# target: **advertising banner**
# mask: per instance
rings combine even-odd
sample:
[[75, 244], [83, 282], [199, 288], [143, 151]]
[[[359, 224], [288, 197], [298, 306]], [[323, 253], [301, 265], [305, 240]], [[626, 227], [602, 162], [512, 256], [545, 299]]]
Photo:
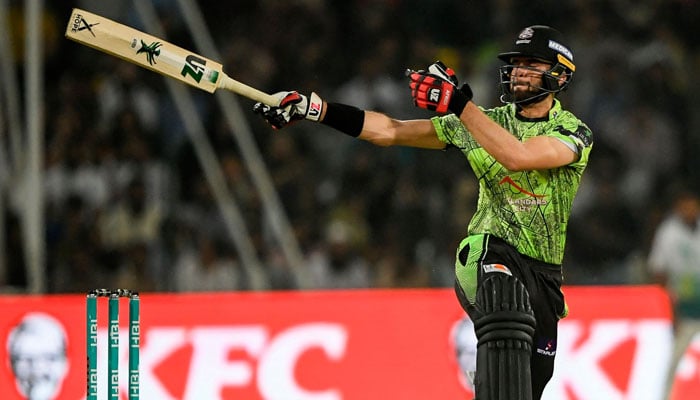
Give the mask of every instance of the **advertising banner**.
[[[141, 294], [140, 398], [150, 400], [210, 400], [225, 399], [276, 400], [471, 399], [471, 390], [461, 367], [474, 364], [475, 344], [472, 330], [451, 289], [429, 289], [421, 290], [367, 290], [345, 291], [185, 294]], [[544, 395], [547, 400], [661, 400], [673, 344], [670, 307], [666, 293], [655, 287], [568, 287], [565, 291], [571, 314], [560, 323], [555, 374]], [[25, 398], [75, 400], [86, 398], [86, 316], [85, 295], [58, 296], [0, 296], [0, 398], [10, 400]], [[107, 399], [107, 299], [98, 299], [98, 379], [100, 399]], [[128, 388], [128, 300], [121, 301], [120, 359], [119, 370], [121, 399], [125, 400]]]
[[700, 397], [700, 331], [691, 338], [690, 342], [684, 352], [683, 352], [674, 372], [669, 400], [693, 400]]

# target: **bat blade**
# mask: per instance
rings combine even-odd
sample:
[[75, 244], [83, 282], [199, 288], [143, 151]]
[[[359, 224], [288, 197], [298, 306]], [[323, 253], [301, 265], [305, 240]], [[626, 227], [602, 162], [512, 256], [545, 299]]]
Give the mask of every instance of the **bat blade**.
[[217, 88], [225, 88], [254, 100], [274, 106], [279, 102], [275, 97], [239, 82], [226, 75], [220, 63], [133, 28], [85, 10], [74, 8], [71, 15], [64, 35], [71, 40], [119, 58], [213, 94]]

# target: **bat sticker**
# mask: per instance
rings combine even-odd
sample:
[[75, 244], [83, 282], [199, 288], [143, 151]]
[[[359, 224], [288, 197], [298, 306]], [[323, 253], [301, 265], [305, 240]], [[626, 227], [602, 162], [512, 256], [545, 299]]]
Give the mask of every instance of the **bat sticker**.
[[186, 63], [183, 68], [181, 72], [182, 76], [191, 76], [198, 84], [201, 80], [205, 71], [206, 61], [200, 58], [193, 55], [190, 55], [185, 58]]
[[141, 48], [137, 52], [137, 54], [145, 53], [149, 64], [152, 65], [156, 64], [156, 57], [160, 56], [160, 50], [159, 48], [163, 45], [159, 42], [154, 42], [148, 45], [141, 39]]
[[97, 37], [92, 29], [93, 26], [99, 25], [99, 23], [89, 24], [81, 14], [76, 14], [73, 24], [72, 29], [73, 32], [79, 32], [84, 30], [88, 30], [92, 35], [93, 37]]

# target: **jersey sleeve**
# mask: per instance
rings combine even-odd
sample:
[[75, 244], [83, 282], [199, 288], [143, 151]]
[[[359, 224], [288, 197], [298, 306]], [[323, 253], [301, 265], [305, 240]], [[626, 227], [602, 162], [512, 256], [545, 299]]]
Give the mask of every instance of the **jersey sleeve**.
[[479, 147], [478, 143], [473, 139], [458, 117], [453, 114], [448, 114], [446, 115], [433, 117], [431, 120], [436, 131], [439, 140], [449, 146], [453, 146], [459, 149], [466, 150], [470, 150]]
[[560, 124], [559, 124], [548, 134], [560, 140], [577, 154], [577, 161], [587, 161], [587, 157], [593, 142], [592, 132], [586, 125], [576, 118], [563, 118]]

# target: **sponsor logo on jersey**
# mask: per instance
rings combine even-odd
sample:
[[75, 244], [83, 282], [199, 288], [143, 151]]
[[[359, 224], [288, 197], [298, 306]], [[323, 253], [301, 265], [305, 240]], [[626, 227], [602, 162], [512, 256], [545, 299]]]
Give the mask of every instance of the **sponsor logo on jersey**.
[[507, 200], [508, 204], [516, 211], [528, 212], [535, 207], [546, 206], [550, 202], [546, 199], [547, 195], [533, 193], [523, 188], [514, 181], [508, 175], [499, 181], [500, 185], [506, 184], [510, 186], [520, 193], [521, 193], [527, 196], [526, 198], [520, 197], [514, 198], [510, 196]]
[[[513, 179], [508, 176], [505, 177], [499, 181], [499, 184], [507, 184], [511, 186], [521, 193], [525, 194], [531, 197], [538, 198], [542, 198], [547, 196], [545, 195], [539, 195], [528, 191], [523, 188], [514, 182]], [[546, 204], [546, 201], [543, 203]]]
[[539, 355], [540, 354], [547, 356], [552, 356], [552, 357], [556, 355], [556, 340], [547, 338], [542, 338], [538, 340], [536, 351]]
[[512, 274], [508, 267], [504, 265], [500, 264], [485, 264], [481, 267], [484, 273], [488, 273], [497, 272], [506, 274], [512, 276]]

